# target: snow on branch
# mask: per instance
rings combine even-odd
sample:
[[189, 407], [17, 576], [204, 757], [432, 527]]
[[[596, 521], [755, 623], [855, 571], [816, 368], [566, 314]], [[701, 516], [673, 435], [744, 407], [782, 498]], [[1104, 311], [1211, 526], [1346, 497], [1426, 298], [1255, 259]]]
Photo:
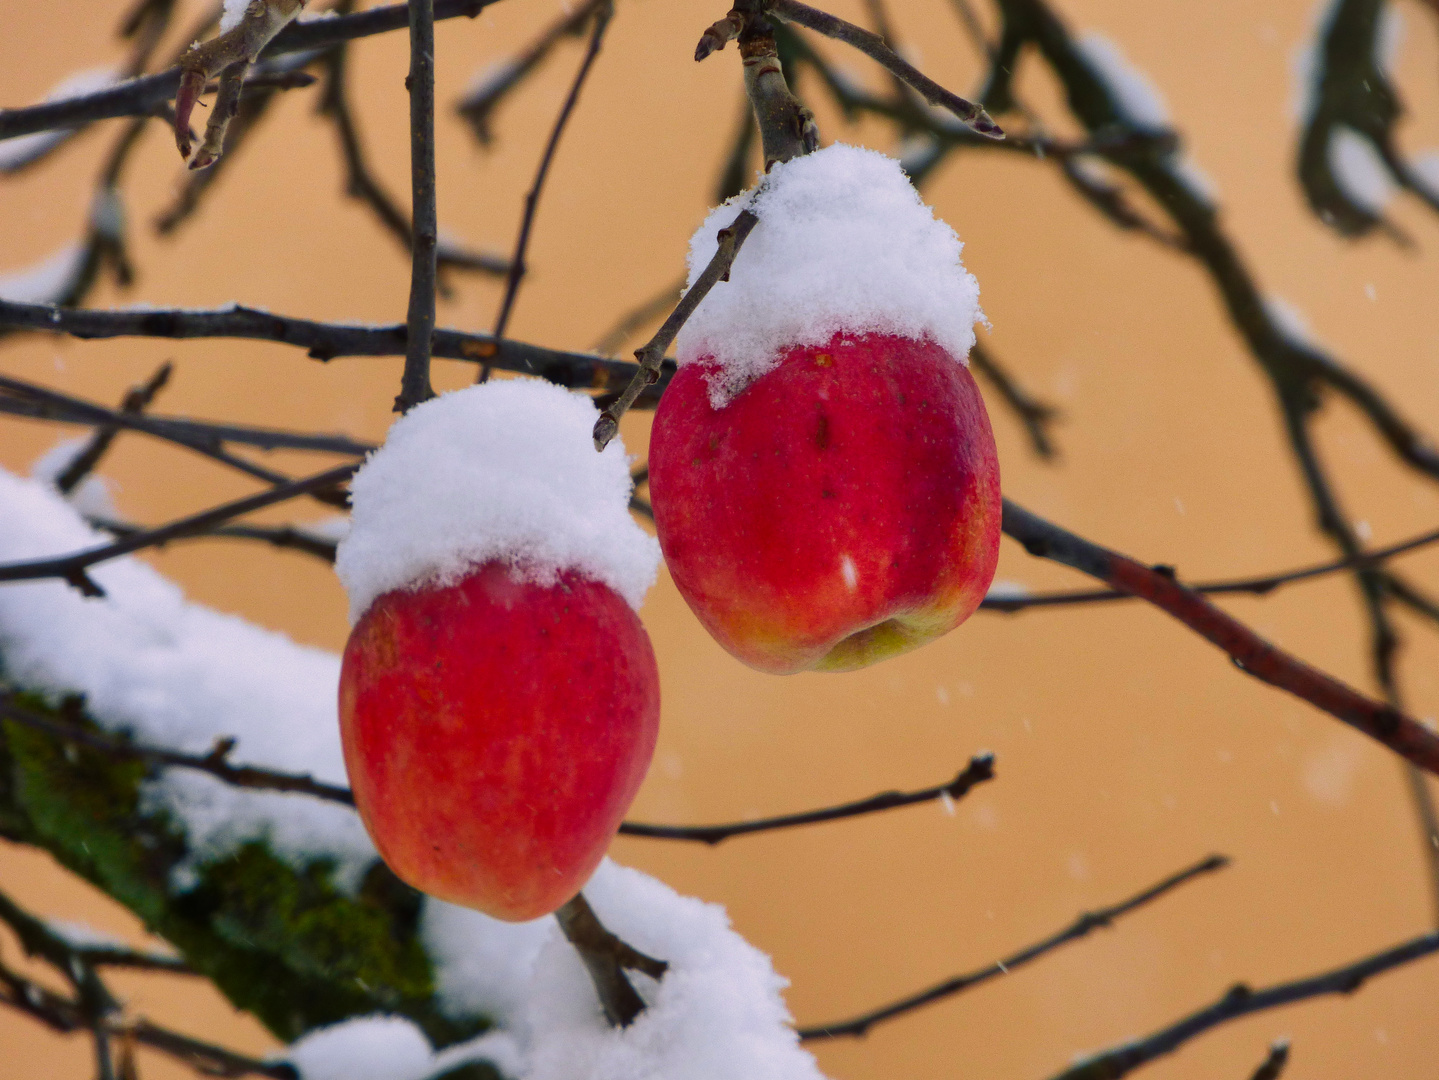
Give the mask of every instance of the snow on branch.
[[[407, 1038], [413, 1047], [448, 1045], [431, 1059], [452, 1061], [488, 1018], [500, 1022], [506, 1040], [468, 1043], [477, 1060], [504, 1061], [509, 1074], [528, 1080], [724, 1080], [737, 1074], [764, 1080], [820, 1080], [812, 1058], [800, 1048], [769, 960], [731, 930], [721, 908], [680, 896], [650, 877], [606, 862], [585, 891], [602, 924], [642, 953], [666, 958], [664, 978], [634, 975], [645, 1009], [626, 1029], [611, 1028], [600, 1011], [583, 964], [553, 919], [516, 926], [410, 894], [423, 965], [433, 972], [433, 984], [386, 975], [340, 1015], [398, 1011], [385, 1039]], [[45, 712], [44, 702], [82, 694], [84, 716], [97, 722], [103, 739], [127, 731], [138, 745], [159, 745], [247, 768], [304, 773], [333, 788], [344, 780], [335, 712], [338, 658], [188, 602], [155, 570], [130, 558], [118, 558], [93, 570], [107, 596], [89, 600], [53, 581], [0, 587], [0, 655], [7, 678], [39, 699], [6, 704], [18, 711]], [[219, 877], [259, 861], [273, 874], [333, 874], [336, 904], [362, 903], [385, 877], [351, 808], [294, 792], [240, 788], [192, 768], [175, 769], [151, 759], [139, 773], [140, 807], [164, 814], [180, 831], [161, 845], [183, 844], [150, 903], [154, 922], [203, 974], [221, 975], [212, 935], [168, 906], [185, 902], [190, 913], [243, 887], [238, 881], [217, 892]], [[99, 539], [53, 488], [0, 472], [0, 559], [15, 561], [93, 545]], [[291, 1040], [325, 1025], [324, 1002], [359, 993], [341, 966], [332, 986], [276, 968], [314, 944], [298, 938], [285, 940], [285, 958], [253, 954], [248, 962], [269, 965], [265, 993], [279, 996], [271, 1008], [260, 998], [249, 1003]], [[24, 748], [26, 767], [99, 769], [82, 737], [71, 734], [78, 766], [61, 753]], [[0, 755], [16, 755], [25, 746], [12, 714], [0, 726]], [[7, 824], [26, 806], [6, 806], [7, 787], [0, 794]], [[404, 986], [433, 985], [419, 996], [396, 994]], [[306, 1060], [303, 1039], [290, 1054], [296, 1065]], [[34, 731], [54, 752], [54, 731]], [[373, 961], [361, 953], [345, 960], [351, 966]]]

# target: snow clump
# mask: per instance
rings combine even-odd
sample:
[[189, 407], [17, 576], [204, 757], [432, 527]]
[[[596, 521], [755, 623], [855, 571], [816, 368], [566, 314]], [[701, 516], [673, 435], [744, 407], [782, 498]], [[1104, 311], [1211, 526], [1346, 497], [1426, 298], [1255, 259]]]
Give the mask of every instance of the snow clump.
[[657, 542], [640, 528], [628, 511], [632, 485], [628, 459], [619, 440], [596, 454], [591, 434], [599, 412], [590, 399], [538, 379], [512, 379], [467, 388], [421, 403], [393, 425], [383, 446], [372, 454], [352, 482], [352, 528], [337, 552], [336, 570], [349, 595], [351, 620], [357, 620], [377, 596], [394, 589], [453, 583], [477, 565], [496, 560], [509, 563], [530, 580], [550, 583], [561, 570], [574, 569], [612, 588], [637, 610], [656, 576], [660, 554]]
[[775, 166], [760, 184], [713, 210], [690, 242], [688, 285], [692, 287], [717, 250], [717, 234], [747, 208], [760, 218], [735, 259], [729, 281], [716, 284], [681, 330], [676, 341], [678, 363], [709, 362], [719, 365], [710, 382], [711, 399], [718, 408], [751, 381], [774, 367], [788, 348], [825, 344], [837, 333], [880, 333], [933, 341], [962, 361], [975, 342], [974, 323], [981, 320], [978, 283], [961, 263], [962, 244], [951, 227], [936, 218], [894, 159], [867, 149], [838, 144]]
[[1116, 107], [1129, 124], [1139, 130], [1162, 131], [1169, 127], [1170, 117], [1165, 99], [1146, 73], [1132, 63], [1113, 40], [1098, 32], [1090, 32], [1081, 36], [1074, 44], [1092, 71], [1107, 87]]

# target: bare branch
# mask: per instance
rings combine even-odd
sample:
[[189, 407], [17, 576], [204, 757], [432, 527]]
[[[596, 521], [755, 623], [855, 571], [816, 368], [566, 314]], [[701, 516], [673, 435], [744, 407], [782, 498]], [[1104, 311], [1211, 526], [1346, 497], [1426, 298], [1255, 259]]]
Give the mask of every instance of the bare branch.
[[980, 343], [976, 342], [969, 355], [970, 365], [980, 374], [989, 380], [999, 392], [1002, 399], [1016, 414], [1025, 428], [1035, 453], [1044, 460], [1053, 460], [1057, 454], [1049, 434], [1049, 426], [1059, 415], [1056, 408], [1035, 398], [1002, 367]]
[[625, 822], [620, 827], [620, 835], [662, 839], [695, 841], [714, 846], [730, 837], [836, 820], [937, 800], [957, 800], [965, 796], [973, 787], [994, 777], [994, 754], [982, 753], [974, 756], [968, 766], [947, 783], [911, 792], [889, 791], [861, 800], [823, 809], [729, 824], [708, 826], [663, 826]]
[[[154, 75], [133, 79], [107, 90], [70, 99], [24, 108], [0, 109], [0, 140], [38, 131], [74, 126], [98, 120], [124, 116], [151, 115], [155, 108], [176, 97], [182, 77], [179, 65]], [[397, 3], [337, 18], [290, 24], [271, 41], [262, 54], [263, 58], [326, 48], [343, 42], [402, 29], [408, 25], [408, 3]], [[463, 16], [473, 18], [497, 0], [435, 0], [435, 19], [441, 20]]]
[[[175, 309], [140, 311], [78, 310], [0, 300], [0, 328], [66, 333], [84, 339], [136, 336], [173, 339], [226, 337], [278, 342], [307, 349], [309, 357], [324, 361], [347, 356], [401, 356], [406, 354], [406, 325], [368, 326], [346, 323], [325, 323], [284, 316], [238, 305], [211, 310]], [[435, 330], [431, 356], [488, 364], [497, 369], [535, 375], [573, 389], [617, 390], [629, 384], [637, 370], [636, 364], [583, 353], [575, 353], [450, 329]], [[659, 380], [643, 388], [635, 404], [652, 408], [674, 370], [672, 361], [658, 362]]]
[[[95, 469], [121, 429], [116, 424], [105, 424], [94, 431], [89, 442], [55, 479], [55, 486], [62, 493], [69, 494], [88, 475]], [[146, 383], [131, 388], [124, 397], [120, 409], [122, 413], [139, 414], [145, 410], [168, 381], [174, 366], [166, 360]]]
[[1003, 511], [1003, 532], [1022, 543], [1030, 554], [1065, 564], [1154, 604], [1220, 648], [1246, 673], [1300, 698], [1362, 732], [1429, 772], [1439, 775], [1439, 734], [1393, 707], [1368, 698], [1328, 674], [1310, 666], [1268, 642], [1194, 592], [1177, 583], [1169, 567], [1155, 569], [1093, 543], [1048, 522], [1006, 499]]
[[[513, 254], [510, 260], [505, 292], [491, 335], [496, 339], [503, 339], [523, 279], [527, 271], [526, 255], [539, 200], [558, 145], [587, 78], [600, 51], [605, 34], [613, 15], [613, 0], [600, 0], [594, 7], [594, 22], [588, 47], [569, 91], [558, 114], [538, 167], [534, 181], [525, 199], [523, 214]], [[489, 365], [484, 365], [479, 375], [479, 381], [485, 381], [489, 374]]]
[[186, 768], [207, 773], [235, 787], [303, 794], [353, 807], [353, 794], [346, 788], [317, 781], [307, 774], [289, 774], [261, 768], [231, 765], [229, 756], [237, 744], [234, 739], [219, 739], [209, 754], [197, 755], [142, 745], [81, 725], [81, 702], [68, 698], [66, 711], [76, 718], [70, 723], [60, 723], [16, 703], [12, 691], [0, 688], [0, 716], [64, 742], [96, 749], [116, 758], [143, 761], [154, 765]]
[[1272, 1045], [1265, 1059], [1251, 1076], [1251, 1080], [1278, 1080], [1287, 1064], [1289, 1056], [1289, 1044], [1287, 1040], [1279, 1040]]
[[1187, 1041], [1218, 1025], [1243, 1016], [1313, 998], [1333, 994], [1351, 994], [1370, 978], [1439, 951], [1439, 932], [1427, 934], [1380, 953], [1326, 973], [1256, 991], [1243, 984], [1236, 985], [1214, 1003], [1150, 1035], [1093, 1056], [1057, 1074], [1054, 1080], [1117, 1080], [1143, 1065], [1172, 1052]]
[[563, 38], [580, 35], [596, 8], [607, 0], [588, 0], [573, 11], [565, 13], [541, 33], [536, 40], [514, 59], [498, 65], [492, 76], [471, 88], [455, 109], [470, 125], [481, 146], [489, 146], [493, 137], [489, 124], [495, 109], [502, 99], [535, 70]]
[[1191, 880], [1226, 867], [1230, 863], [1226, 856], [1213, 855], [1169, 877], [1128, 899], [1094, 912], [1083, 913], [1068, 927], [999, 961], [970, 973], [954, 977], [918, 993], [844, 1021], [800, 1028], [798, 1033], [802, 1041], [863, 1036], [875, 1025], [960, 993], [976, 985], [1007, 974], [1070, 942], [1086, 936], [1096, 929], [1109, 926], [1113, 921], [1161, 897]]
[[947, 109], [968, 127], [979, 134], [994, 139], [1004, 139], [1004, 133], [983, 107], [958, 96], [936, 83], [895, 53], [879, 36], [837, 17], [793, 0], [763, 0], [764, 9], [774, 15], [850, 45], [874, 59], [892, 74], [914, 89], [929, 103]]
[[649, 342], [635, 353], [640, 365], [618, 400], [603, 411], [594, 428], [594, 439], [597, 450], [603, 450], [617, 433], [619, 420], [647, 388], [660, 383], [663, 356], [682, 326], [715, 284], [728, 278], [729, 270], [744, 241], [760, 220], [746, 208], [741, 211], [732, 224], [718, 233], [718, 249], [700, 276], [684, 295], [674, 310]]
[[[1395, 557], [1439, 542], [1439, 530], [1433, 530], [1383, 548], [1291, 571], [1248, 578], [1187, 585], [1194, 592], [1208, 595], [1227, 594], [1249, 594], [1263, 596], [1285, 585], [1330, 575], [1337, 572], [1378, 566]], [[1071, 591], [988, 599], [982, 602], [981, 608], [1009, 613], [1036, 607], [1060, 606], [1135, 599], [1134, 594], [1112, 590]]]
[[278, 485], [258, 494], [230, 502], [150, 530], [117, 540], [109, 544], [63, 556], [0, 564], [0, 582], [60, 578], [92, 597], [104, 596], [104, 591], [86, 573], [89, 568], [102, 562], [146, 548], [162, 545], [169, 540], [211, 527], [249, 512], [325, 488], [332, 488], [350, 478], [360, 465], [356, 463], [343, 465], [306, 478]]
[[435, 71], [434, 0], [409, 0], [410, 66], [406, 82], [410, 103], [410, 140], [412, 191], [411, 239], [412, 269], [407, 323], [406, 358], [400, 392], [394, 401], [394, 411], [402, 413], [435, 396], [430, 377], [431, 349], [436, 320], [435, 293], [438, 239], [434, 117], [435, 109]]

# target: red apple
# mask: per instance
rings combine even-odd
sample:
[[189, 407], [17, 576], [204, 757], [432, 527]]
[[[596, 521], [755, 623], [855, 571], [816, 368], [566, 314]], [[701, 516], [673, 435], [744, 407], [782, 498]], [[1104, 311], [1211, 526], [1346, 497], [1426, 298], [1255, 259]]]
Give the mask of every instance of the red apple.
[[390, 591], [376, 598], [354, 627], [345, 651], [340, 684], [340, 714], [344, 754], [359, 813], [385, 861], [404, 881], [429, 894], [513, 922], [553, 912], [580, 890], [602, 858], [645, 774], [655, 746], [659, 712], [658, 671], [649, 639], [636, 613], [615, 590], [570, 570], [550, 585], [525, 580], [502, 562], [489, 562], [454, 583]]
[[675, 584], [703, 624], [723, 647], [753, 668], [775, 673], [851, 670], [921, 645], [957, 626], [976, 609], [991, 582], [997, 561], [1001, 508], [997, 455], [984, 404], [969, 370], [939, 344], [888, 335], [838, 335], [823, 346], [795, 347], [719, 409], [709, 398], [713, 364], [707, 356], [681, 366], [660, 401], [651, 438], [649, 465], [652, 502], [660, 544]]

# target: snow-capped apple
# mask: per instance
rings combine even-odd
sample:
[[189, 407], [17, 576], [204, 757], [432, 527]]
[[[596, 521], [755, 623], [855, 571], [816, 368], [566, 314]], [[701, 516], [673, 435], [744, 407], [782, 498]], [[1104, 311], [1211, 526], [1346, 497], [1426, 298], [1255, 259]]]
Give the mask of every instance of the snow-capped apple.
[[871, 151], [838, 145], [775, 167], [761, 187], [716, 210], [696, 235], [690, 253], [691, 279], [711, 260], [716, 234], [745, 204], [760, 217], [724, 282], [704, 299], [677, 339], [679, 369], [662, 397], [653, 425], [649, 458], [651, 496], [660, 544], [677, 588], [722, 647], [752, 667], [775, 673], [851, 670], [921, 645], [959, 625], [977, 608], [994, 576], [1002, 517], [997, 455], [984, 403], [965, 363], [979, 314], [977, 284], [960, 263], [960, 240], [921, 201], [896, 162]]
[[426, 893], [510, 921], [530, 920], [555, 910], [576, 894], [599, 864], [647, 770], [656, 740], [659, 708], [658, 672], [648, 637], [635, 611], [657, 570], [658, 547], [629, 517], [630, 474], [622, 447], [595, 455], [588, 435], [598, 414], [589, 400], [538, 380], [491, 382], [434, 399], [403, 416], [352, 482], [353, 526], [338, 550], [336, 568], [349, 593], [354, 624], [344, 655], [339, 700], [344, 755], [359, 812], [381, 855], [400, 878]]

